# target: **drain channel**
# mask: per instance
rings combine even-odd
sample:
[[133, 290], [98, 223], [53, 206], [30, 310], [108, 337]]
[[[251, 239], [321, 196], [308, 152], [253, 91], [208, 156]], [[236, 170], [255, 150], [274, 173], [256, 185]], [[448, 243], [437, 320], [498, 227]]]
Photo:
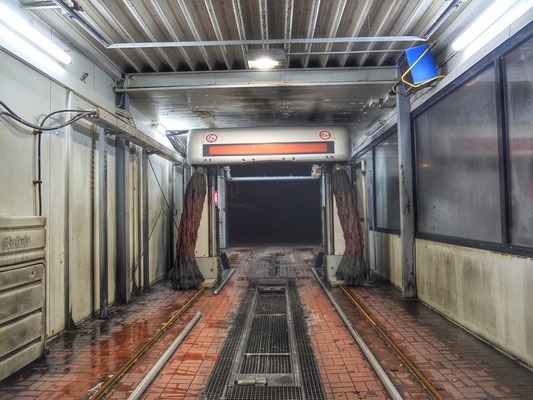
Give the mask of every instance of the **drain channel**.
[[305, 327], [305, 323], [293, 280], [277, 278], [255, 280], [251, 283], [249, 292], [239, 311], [236, 323], [225, 344], [211, 376], [202, 399], [226, 399], [230, 400], [251, 399], [325, 399], [314, 356]]

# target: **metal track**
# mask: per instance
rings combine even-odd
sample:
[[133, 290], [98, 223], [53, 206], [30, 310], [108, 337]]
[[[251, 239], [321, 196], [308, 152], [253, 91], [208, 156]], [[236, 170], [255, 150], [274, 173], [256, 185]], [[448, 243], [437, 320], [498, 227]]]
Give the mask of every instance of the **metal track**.
[[146, 342], [136, 349], [136, 350], [108, 380], [104, 381], [97, 391], [89, 397], [89, 400], [94, 400], [101, 399], [111, 387], [117, 383], [122, 377], [139, 359], [161, 336], [193, 303], [203, 292], [207, 288], [201, 287], [189, 300], [164, 323], [162, 325]]
[[379, 334], [382, 338], [415, 376], [418, 378], [426, 390], [437, 400], [444, 400], [444, 397], [440, 393], [413, 363], [409, 359], [394, 342], [386, 333], [371, 317], [366, 311], [355, 299], [350, 292], [345, 287], [341, 285], [340, 288], [344, 294]]
[[402, 400], [402, 397], [375, 357], [371, 350], [360, 335], [353, 326], [340, 306], [335, 300], [332, 294], [326, 287], [318, 275], [314, 267], [312, 270], [315, 277], [322, 287], [324, 291], [333, 305], [354, 339], [372, 367], [392, 399], [397, 400]]

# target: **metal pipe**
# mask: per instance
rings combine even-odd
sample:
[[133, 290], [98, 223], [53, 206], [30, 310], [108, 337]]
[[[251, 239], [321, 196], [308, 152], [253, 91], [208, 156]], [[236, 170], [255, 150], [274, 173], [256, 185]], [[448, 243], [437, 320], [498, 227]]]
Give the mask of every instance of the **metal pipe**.
[[20, 4], [21, 8], [30, 10], [35, 9], [42, 9], [59, 8], [59, 6], [52, 1], [39, 1], [41, 2], [33, 3], [22, 3]]
[[294, 56], [317, 55], [329, 55], [336, 54], [336, 55], [343, 54], [341, 55], [348, 54], [355, 54], [378, 53], [385, 53], [400, 52], [404, 52], [406, 49], [395, 49], [391, 50], [387, 49], [381, 50], [363, 50], [341, 51], [321, 51], [307, 52], [309, 53], [303, 52], [289, 52], [285, 54], [288, 56]]
[[219, 286], [213, 291], [214, 295], [217, 295], [222, 289], [229, 280], [232, 275], [235, 271], [235, 270], [236, 269], [232, 268], [229, 273]]
[[74, 9], [70, 7], [62, 0], [51, 0], [67, 14], [69, 18], [77, 23], [89, 34], [103, 46], [107, 48], [109, 45], [105, 39], [89, 25], [80, 17], [78, 15]]
[[423, 36], [427, 38], [429, 40], [430, 36], [442, 25], [449, 16], [453, 12], [459, 8], [464, 1], [465, 0], [453, 0], [452, 2], [446, 9], [437, 19], [434, 23]]
[[240, 181], [283, 181], [306, 180], [316, 180], [320, 179], [320, 175], [315, 176], [275, 176], [253, 177], [228, 177], [226, 181], [235, 181], [233, 182]]
[[350, 333], [355, 340], [385, 387], [385, 388], [393, 400], [404, 400], [373, 354], [370, 349], [359, 334], [352, 325], [351, 323], [342, 309], [335, 300], [332, 295], [327, 289], [322, 281], [317, 274], [315, 269], [311, 268], [315, 277], [320, 284], [339, 315], [345, 324]]
[[220, 46], [260, 45], [267, 44], [316, 44], [339, 43], [361, 43], [384, 42], [416, 42], [420, 41], [424, 42], [428, 40], [420, 36], [376, 36], [374, 37], [350, 37], [328, 38], [304, 38], [282, 39], [270, 39], [264, 40], [260, 39], [252, 40], [238, 40], [204, 41], [188, 41], [148, 42], [142, 42], [132, 43], [126, 42], [110, 44], [106, 47], [112, 49], [123, 48], [151, 48], [174, 47], [197, 47]]
[[128, 400], [138, 400], [141, 396], [149, 386], [153, 380], [164, 366], [172, 355], [194, 327], [203, 314], [201, 312], [197, 312], [193, 318], [176, 338], [170, 346], [152, 368], [129, 397]]

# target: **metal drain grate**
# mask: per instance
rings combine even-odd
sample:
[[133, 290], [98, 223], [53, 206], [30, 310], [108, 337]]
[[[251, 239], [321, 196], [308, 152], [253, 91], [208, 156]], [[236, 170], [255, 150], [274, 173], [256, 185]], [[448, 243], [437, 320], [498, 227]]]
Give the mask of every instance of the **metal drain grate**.
[[256, 307], [256, 314], [270, 315], [274, 314], [285, 315], [286, 313], [286, 304], [284, 303], [285, 295], [284, 293], [271, 293], [271, 296], [259, 296]]
[[298, 298], [294, 281], [280, 278], [270, 278], [252, 282], [248, 293], [241, 306], [236, 322], [223, 348], [205, 391], [199, 398], [204, 399], [255, 399], [259, 400], [306, 399], [320, 400], [325, 398], [317, 366], [307, 333], [301, 305]]
[[255, 316], [252, 321], [246, 353], [289, 353], [289, 343], [287, 319], [285, 314], [281, 315], [275, 315], [271, 316], [267, 315]]
[[[261, 355], [246, 355], [243, 360], [240, 371], [241, 374], [261, 375], [270, 374], [291, 374], [291, 368], [290, 355], [259, 354]], [[286, 384], [293, 384], [294, 380], [290, 378], [279, 381], [278, 384], [281, 382], [289, 382]], [[273, 383], [269, 381], [269, 385]]]
[[242, 386], [240, 387], [236, 387], [232, 392], [227, 394], [225, 398], [227, 400], [303, 400], [301, 389], [302, 388], [293, 386], [265, 387]]

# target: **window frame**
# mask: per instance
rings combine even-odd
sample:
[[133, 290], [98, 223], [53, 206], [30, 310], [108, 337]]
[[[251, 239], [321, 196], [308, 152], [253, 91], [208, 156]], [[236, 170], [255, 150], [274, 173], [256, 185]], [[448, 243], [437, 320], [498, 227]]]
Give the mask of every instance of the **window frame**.
[[412, 111], [410, 118], [414, 160], [414, 166], [418, 159], [415, 127], [414, 123], [415, 119], [457, 90], [491, 66], [495, 68], [496, 104], [497, 115], [498, 165], [500, 185], [501, 242], [490, 242], [473, 239], [468, 239], [418, 231], [418, 209], [417, 204], [419, 197], [418, 178], [417, 169], [413, 167], [413, 179], [415, 210], [415, 237], [426, 240], [479, 249], [530, 257], [533, 256], [533, 247], [520, 246], [511, 243], [511, 216], [510, 156], [506, 90], [505, 57], [533, 38], [532, 28], [533, 22], [530, 22], [526, 27], [485, 56], [443, 89], [419, 107]]

